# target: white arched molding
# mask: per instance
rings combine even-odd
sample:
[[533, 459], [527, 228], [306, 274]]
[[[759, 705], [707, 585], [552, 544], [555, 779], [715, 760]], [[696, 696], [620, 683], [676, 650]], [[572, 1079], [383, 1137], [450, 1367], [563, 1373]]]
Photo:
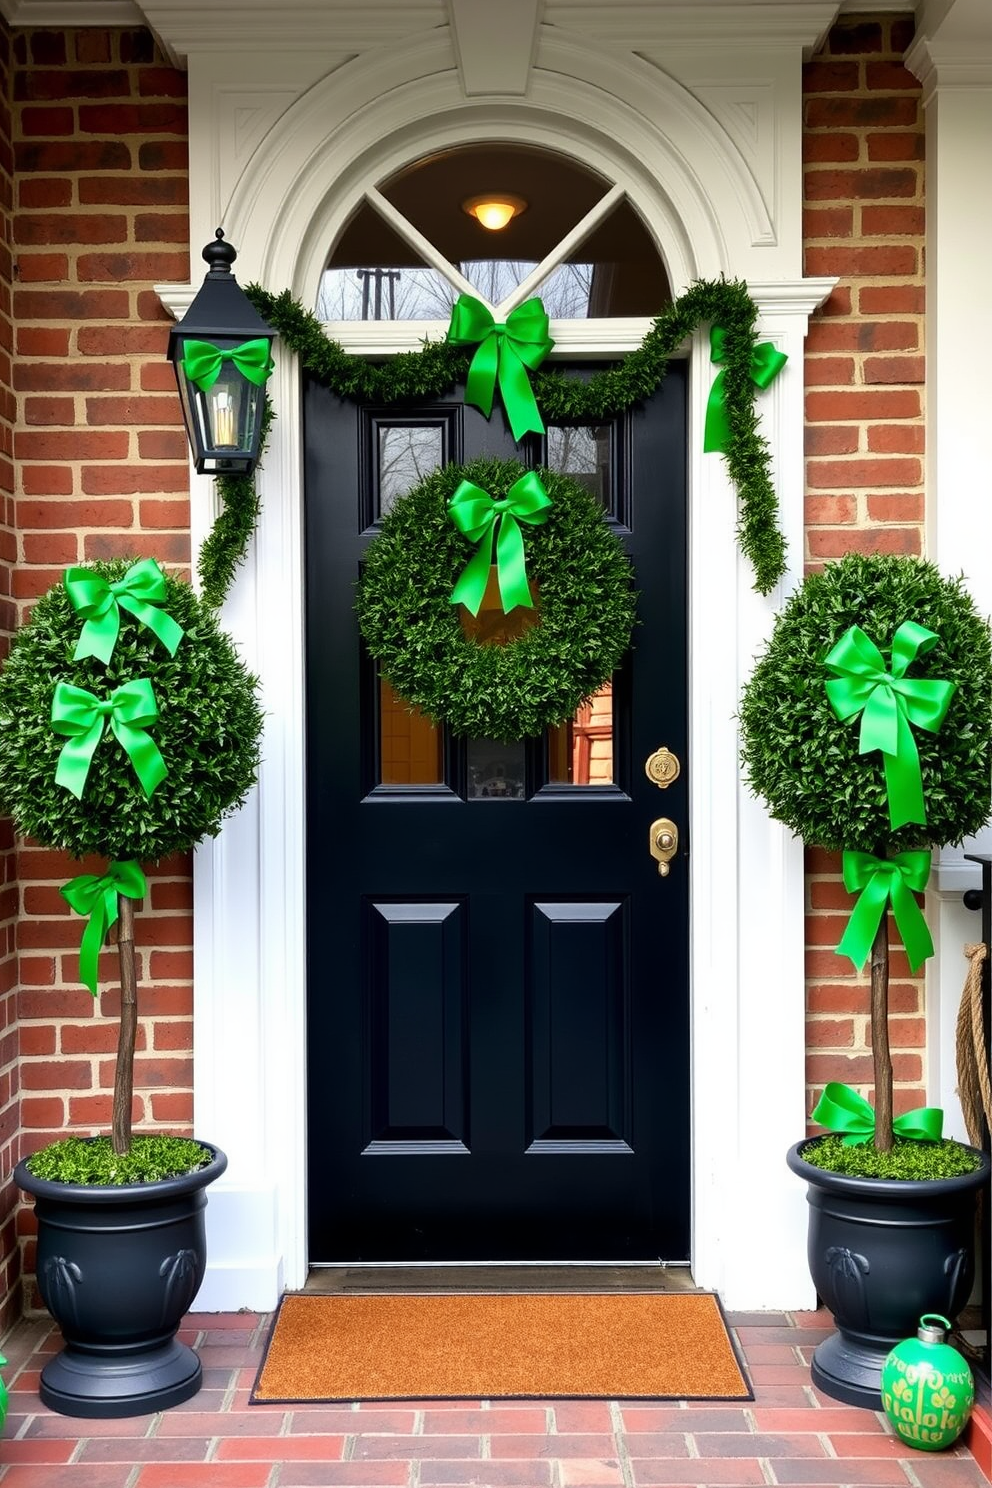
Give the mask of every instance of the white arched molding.
[[[659, 245], [676, 295], [696, 278], [748, 278], [760, 312], [760, 328], [791, 360], [760, 401], [789, 548], [789, 575], [775, 595], [760, 597], [735, 541], [736, 498], [720, 456], [702, 454], [702, 425], [712, 371], [702, 332], [691, 346], [689, 457], [690, 563], [691, 932], [693, 1059], [693, 1272], [698, 1284], [717, 1287], [730, 1307], [796, 1307], [814, 1301], [805, 1261], [805, 1200], [783, 1162], [786, 1148], [805, 1133], [802, 851], [745, 792], [740, 776], [735, 718], [741, 686], [802, 563], [802, 355], [808, 318], [834, 281], [800, 279], [795, 233], [787, 248], [731, 138], [686, 90], [654, 68], [544, 35], [526, 99], [464, 101], [448, 44], [436, 37], [344, 66], [288, 109], [257, 149], [226, 206], [209, 187], [223, 177], [209, 151], [221, 148], [210, 132], [190, 156], [206, 192], [194, 202], [193, 244], [207, 241], [220, 220], [239, 249], [238, 275], [314, 303], [328, 248], [365, 189], [422, 152], [472, 140], [517, 140], [574, 155], [625, 189]], [[269, 389], [278, 412], [259, 482], [263, 511], [252, 549], [225, 606], [224, 619], [262, 680], [267, 721], [260, 785], [243, 811], [197, 853], [195, 877], [195, 1111], [197, 1132], [222, 1145], [231, 1162], [208, 1203], [209, 1265], [198, 1308], [268, 1307], [307, 1277], [306, 1228], [303, 603], [301, 441], [298, 368], [284, 347]], [[556, 329], [557, 353], [604, 352], [603, 323]], [[623, 322], [605, 331], [617, 353], [639, 343], [648, 322]], [[193, 477], [198, 530], [210, 525], [209, 482]], [[172, 309], [189, 287], [161, 287], [162, 300]], [[740, 1224], [757, 1201], [764, 1217], [759, 1228]], [[350, 327], [348, 346], [361, 346], [362, 327]], [[328, 955], [333, 960], [334, 923], [327, 917]], [[798, 211], [799, 175], [790, 187]]]

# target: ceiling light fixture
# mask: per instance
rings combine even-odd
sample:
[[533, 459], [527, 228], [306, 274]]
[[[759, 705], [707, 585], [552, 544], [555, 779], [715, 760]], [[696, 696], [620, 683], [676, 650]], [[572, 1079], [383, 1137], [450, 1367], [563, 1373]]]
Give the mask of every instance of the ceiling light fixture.
[[465, 200], [462, 204], [463, 211], [476, 218], [483, 227], [491, 231], [501, 230], [516, 216], [526, 210], [527, 202], [521, 197], [505, 193], [488, 193]]

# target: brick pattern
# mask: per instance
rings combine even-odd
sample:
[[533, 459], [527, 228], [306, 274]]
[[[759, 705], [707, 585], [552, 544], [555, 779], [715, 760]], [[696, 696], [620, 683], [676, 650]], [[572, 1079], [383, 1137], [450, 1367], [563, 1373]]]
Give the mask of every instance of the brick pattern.
[[[8, 101], [11, 66], [11, 36], [6, 24], [0, 21], [0, 657], [5, 656], [16, 620], [12, 591], [16, 550], [12, 451], [15, 419], [11, 361], [13, 344], [11, 239], [13, 195], [12, 128]], [[18, 906], [16, 845], [9, 821], [0, 821], [0, 1016], [0, 1172], [9, 1173], [18, 1157], [19, 1099], [16, 932]], [[10, 1187], [0, 1193], [0, 1328], [7, 1327], [16, 1314], [19, 1295], [20, 1257], [16, 1241], [16, 1195]]]
[[[924, 549], [924, 133], [920, 85], [900, 61], [914, 33], [911, 16], [846, 15], [833, 27], [821, 52], [804, 68], [804, 266], [807, 274], [838, 276], [838, 285], [811, 323], [806, 355], [806, 563], [811, 569], [851, 551], [921, 555]], [[814, 851], [807, 855], [807, 1076], [810, 1110], [827, 1080], [842, 1079], [870, 1095], [871, 1071], [868, 981], [834, 953], [852, 901], [840, 882], [837, 856]], [[922, 979], [913, 979], [901, 948], [891, 957], [891, 1036], [897, 1113], [921, 1102], [925, 1029]]]
[[[152, 289], [154, 282], [186, 280], [189, 272], [186, 77], [165, 63], [148, 31], [14, 31], [10, 87], [13, 147], [14, 352], [16, 561], [13, 597], [22, 615], [70, 564], [111, 557], [153, 555], [175, 571], [188, 572], [190, 557], [187, 449], [171, 366], [165, 360], [169, 320]], [[22, 1149], [28, 1153], [68, 1127], [86, 1133], [109, 1125], [116, 1030], [115, 952], [106, 950], [101, 961], [101, 996], [96, 1003], [78, 981], [79, 919], [68, 912], [57, 888], [77, 871], [99, 871], [99, 860], [78, 864], [28, 843], [20, 851], [19, 994]], [[140, 1027], [136, 1062], [135, 1125], [186, 1132], [192, 1116], [191, 882], [188, 860], [175, 859], [150, 872], [150, 893], [137, 916]], [[33, 1264], [33, 1214], [22, 1207], [18, 1217], [26, 1271]]]
[[828, 1316], [821, 1313], [730, 1315], [756, 1394], [747, 1406], [718, 1401], [504, 1400], [433, 1400], [330, 1405], [250, 1405], [250, 1391], [263, 1354], [269, 1319], [252, 1314], [189, 1316], [180, 1336], [197, 1348], [204, 1367], [204, 1387], [192, 1400], [158, 1415], [102, 1421], [60, 1417], [38, 1404], [37, 1379], [52, 1339], [46, 1322], [24, 1323], [6, 1344], [11, 1400], [3, 1450], [5, 1488], [190, 1488], [330, 1488], [335, 1485], [455, 1488], [740, 1488], [775, 1483], [840, 1488], [987, 1488], [987, 1480], [962, 1443], [939, 1453], [917, 1452], [896, 1438], [883, 1415], [830, 1400], [810, 1386], [809, 1360], [814, 1346], [831, 1331]]

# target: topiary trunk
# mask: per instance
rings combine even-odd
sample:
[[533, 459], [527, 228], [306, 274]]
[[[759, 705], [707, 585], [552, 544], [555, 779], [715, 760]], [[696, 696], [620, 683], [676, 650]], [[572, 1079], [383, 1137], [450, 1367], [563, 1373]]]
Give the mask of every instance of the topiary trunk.
[[134, 900], [119, 893], [118, 952], [120, 975], [121, 1003], [112, 1114], [112, 1144], [114, 1152], [122, 1156], [131, 1149], [134, 1060], [137, 1022], [137, 986], [134, 943]]
[[875, 1128], [874, 1145], [878, 1151], [890, 1151], [893, 1146], [893, 1076], [888, 1033], [888, 1000], [889, 964], [888, 913], [883, 913], [873, 942], [871, 954], [871, 990], [870, 1013], [875, 1099]]

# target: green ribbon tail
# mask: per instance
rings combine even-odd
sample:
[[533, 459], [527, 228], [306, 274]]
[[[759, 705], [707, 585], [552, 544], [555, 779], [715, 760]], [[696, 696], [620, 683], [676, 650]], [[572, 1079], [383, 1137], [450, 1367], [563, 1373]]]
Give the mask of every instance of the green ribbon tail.
[[943, 1112], [942, 1108], [920, 1107], [893, 1118], [893, 1135], [913, 1140], [940, 1141], [942, 1136]]
[[502, 515], [496, 547], [498, 580], [504, 614], [518, 606], [533, 608], [526, 572], [523, 537], [518, 521], [509, 511]]
[[525, 365], [513, 347], [504, 338], [500, 354], [498, 372], [500, 390], [514, 440], [518, 443], [526, 432], [545, 433], [545, 426], [540, 414]]
[[934, 955], [934, 946], [927, 922], [913, 893], [902, 878], [892, 879], [890, 894], [894, 920], [903, 942], [911, 970], [914, 974], [926, 959]]
[[149, 733], [142, 727], [133, 725], [112, 715], [111, 728], [119, 742], [127, 753], [146, 797], [150, 799], [158, 786], [166, 777], [168, 772], [163, 756]]
[[451, 604], [463, 604], [474, 616], [478, 615], [487, 588], [491, 564], [492, 542], [492, 527], [490, 527], [488, 537], [484, 536], [463, 570], [454, 587], [450, 599]]
[[119, 633], [120, 619], [118, 605], [114, 602], [104, 614], [92, 617], [86, 620], [83, 626], [73, 654], [74, 662], [93, 656], [107, 666], [110, 662]]
[[725, 453], [729, 444], [731, 433], [726, 403], [725, 384], [725, 371], [721, 369], [712, 384], [708, 398], [705, 416], [703, 448], [704, 452], [718, 452]]
[[[98, 971], [99, 955], [109, 931], [118, 918], [117, 896], [115, 891], [101, 895], [90, 914], [81, 939], [79, 972], [80, 980], [95, 997], [98, 990]], [[113, 900], [113, 911], [108, 912], [108, 900]]]
[[889, 896], [888, 882], [882, 874], [876, 873], [869, 879], [853, 908], [842, 937], [836, 948], [837, 954], [849, 957], [856, 969], [860, 971], [868, 957], [881, 919], [887, 908]]
[[55, 782], [69, 791], [81, 801], [94, 753], [104, 731], [104, 720], [101, 716], [84, 732], [68, 738], [60, 753], [56, 769]]
[[118, 597], [118, 604], [127, 610], [153, 633], [170, 655], [174, 656], [185, 631], [169, 613], [130, 595], [123, 594]]
[[900, 710], [897, 723], [897, 744], [895, 753], [883, 753], [883, 765], [887, 793], [890, 824], [894, 830], [909, 823], [926, 824], [926, 814], [921, 771], [918, 749], [907, 719]]
[[472, 359], [466, 379], [465, 401], [478, 408], [488, 420], [491, 415], [497, 376], [501, 355], [501, 333], [492, 330], [480, 344]]

